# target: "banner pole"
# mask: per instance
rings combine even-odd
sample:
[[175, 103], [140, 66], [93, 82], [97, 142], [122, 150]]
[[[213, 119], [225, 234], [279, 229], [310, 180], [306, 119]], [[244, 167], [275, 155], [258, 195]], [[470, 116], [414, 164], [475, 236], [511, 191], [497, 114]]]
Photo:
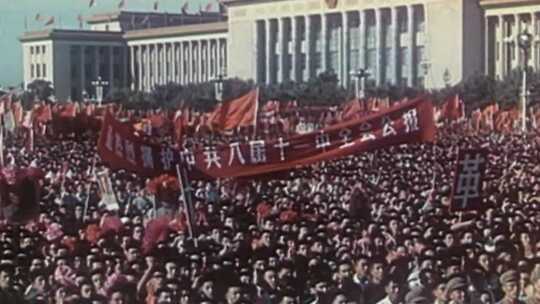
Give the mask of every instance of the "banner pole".
[[87, 196], [85, 202], [83, 214], [83, 223], [88, 211], [90, 196], [91, 187], [94, 179], [95, 179], [95, 171], [96, 159], [94, 156], [90, 173], [91, 177], [86, 190], [88, 191], [86, 192]]
[[176, 167], [178, 181], [183, 199], [188, 225], [189, 236], [193, 239], [195, 247], [198, 248], [198, 242], [195, 231], [194, 232], [193, 206], [191, 198], [191, 194], [192, 190], [187, 175], [184, 170], [181, 170], [179, 164], [177, 164]]

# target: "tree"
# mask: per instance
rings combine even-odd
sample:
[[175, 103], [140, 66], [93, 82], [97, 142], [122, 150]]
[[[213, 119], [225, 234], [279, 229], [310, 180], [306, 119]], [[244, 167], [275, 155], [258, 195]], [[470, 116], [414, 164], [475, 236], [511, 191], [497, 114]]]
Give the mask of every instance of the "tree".
[[37, 79], [28, 84], [27, 88], [34, 100], [37, 97], [38, 100], [49, 100], [52, 95], [54, 94], [54, 89], [51, 82], [49, 81], [44, 80], [40, 79]]

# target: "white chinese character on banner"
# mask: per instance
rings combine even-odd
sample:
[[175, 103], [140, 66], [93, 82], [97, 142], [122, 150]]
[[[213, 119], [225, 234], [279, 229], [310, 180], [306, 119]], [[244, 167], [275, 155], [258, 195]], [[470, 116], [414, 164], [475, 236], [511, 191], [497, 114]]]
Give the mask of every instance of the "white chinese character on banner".
[[382, 120], [383, 126], [383, 137], [386, 137], [392, 135], [397, 135], [397, 133], [394, 127], [393, 126], [394, 123], [393, 122], [389, 117], [385, 116]]
[[207, 165], [206, 169], [210, 169], [212, 166], [213, 163], [216, 167], [221, 168], [221, 163], [220, 165], [221, 158], [218, 154], [214, 147], [205, 147], [205, 151], [203, 152], [205, 156], [205, 161]]
[[136, 164], [135, 158], [135, 154], [134, 147], [133, 143], [127, 140], [125, 142], [125, 149], [126, 159], [131, 163], [134, 165]]
[[316, 136], [315, 141], [316, 139], [316, 149], [323, 149], [324, 152], [326, 148], [326, 147], [331, 146], [329, 134], [325, 133], [322, 129]]
[[172, 166], [172, 164], [174, 160], [174, 155], [173, 151], [169, 148], [163, 148], [161, 152], [161, 157], [162, 165], [164, 170], [170, 170]]
[[342, 144], [340, 147], [340, 148], [344, 148], [352, 145], [353, 143], [351, 142], [352, 138], [352, 132], [350, 129], [346, 128], [345, 128], [339, 131], [339, 133], [340, 139], [341, 137]]
[[154, 167], [154, 163], [153, 159], [152, 148], [148, 146], [143, 145], [142, 147], [141, 145], [141, 150], [143, 163], [143, 167], [153, 169]]
[[482, 185], [480, 185], [480, 165], [484, 163], [484, 159], [481, 154], [475, 154], [475, 158], [471, 158], [471, 154], [467, 153], [463, 160], [459, 161], [459, 166], [461, 166], [458, 177], [458, 181], [454, 197], [454, 200], [462, 200], [458, 207], [461, 209], [467, 208], [469, 199], [478, 198], [480, 194], [480, 190]]
[[187, 164], [188, 171], [189, 170], [191, 170], [194, 165], [195, 167], [195, 157], [193, 153], [188, 149], [184, 149], [184, 150], [180, 152], [180, 158], [183, 163]]
[[234, 142], [229, 145], [230, 149], [230, 155], [228, 165], [231, 166], [235, 158], [235, 153], [240, 163], [240, 164], [244, 165], [245, 164], [245, 160], [242, 154], [240, 147], [240, 143], [238, 142]]
[[372, 125], [369, 123], [366, 122], [362, 123], [359, 127], [359, 131], [362, 132], [366, 132], [371, 130], [372, 129]]
[[250, 151], [251, 163], [256, 164], [261, 163], [265, 163], [266, 161], [266, 150], [265, 141], [263, 140], [258, 140], [256, 141], [250, 141], [249, 143], [250, 147]]
[[279, 137], [278, 139], [278, 143], [274, 145], [274, 147], [280, 149], [280, 160], [283, 161], [285, 160], [285, 148], [290, 146], [290, 142], [285, 142], [282, 137]]
[[363, 134], [362, 135], [360, 141], [363, 142], [373, 140], [377, 139], [376, 138], [376, 136], [372, 133], [368, 132]]
[[415, 109], [411, 109], [403, 114], [403, 119], [406, 127], [405, 131], [408, 133], [419, 130], [418, 123], [418, 119], [417, 110]]
[[124, 150], [122, 138], [121, 137], [119, 133], [115, 134], [115, 154], [120, 157], [123, 157]]
[[109, 126], [107, 130], [106, 145], [107, 149], [112, 152], [113, 150], [114, 152], [114, 137], [113, 130], [112, 126]]

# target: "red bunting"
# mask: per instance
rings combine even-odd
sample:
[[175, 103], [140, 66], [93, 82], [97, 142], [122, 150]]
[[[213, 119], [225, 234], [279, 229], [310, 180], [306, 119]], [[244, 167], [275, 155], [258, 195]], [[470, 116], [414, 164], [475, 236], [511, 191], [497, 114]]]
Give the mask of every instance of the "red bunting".
[[102, 159], [114, 168], [134, 171], [142, 175], [155, 176], [165, 173], [174, 174], [176, 163], [186, 167], [191, 178], [201, 178], [205, 179], [254, 176], [293, 169], [315, 163], [343, 157], [350, 155], [395, 145], [433, 140], [435, 135], [435, 126], [433, 120], [433, 106], [428, 100], [416, 99], [384, 111], [372, 114], [364, 118], [334, 125], [328, 128], [311, 133], [273, 140], [255, 140], [245, 143], [231, 143], [227, 145], [212, 146], [180, 151], [176, 149], [153, 144], [134, 134], [130, 125], [119, 122], [109, 115], [105, 119], [98, 143], [98, 151]]
[[255, 126], [256, 122], [259, 93], [259, 89], [254, 89], [245, 95], [237, 99], [220, 104], [210, 115], [208, 119], [208, 124], [211, 129], [219, 131], [233, 130], [240, 127], [246, 127]]

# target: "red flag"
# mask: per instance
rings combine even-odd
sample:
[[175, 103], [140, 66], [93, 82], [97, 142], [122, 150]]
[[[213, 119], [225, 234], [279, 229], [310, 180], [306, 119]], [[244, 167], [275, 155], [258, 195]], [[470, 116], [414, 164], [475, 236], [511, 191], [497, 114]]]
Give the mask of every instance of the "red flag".
[[259, 90], [258, 88], [251, 91], [245, 95], [234, 100], [222, 103], [211, 113], [208, 122], [209, 126], [215, 130], [221, 131], [228, 130], [233, 130], [239, 127], [244, 127], [255, 126], [257, 117], [258, 100], [259, 94]]
[[343, 105], [342, 110], [342, 120], [345, 121], [352, 119], [354, 119], [360, 117], [360, 116], [364, 110], [360, 101], [356, 98], [352, 100]]
[[66, 118], [75, 118], [78, 112], [78, 103], [74, 103], [70, 102], [72, 103], [68, 103], [61, 107], [59, 113], [57, 114], [61, 117]]
[[40, 105], [35, 105], [33, 111], [33, 116], [35, 121], [41, 123], [46, 123], [52, 120], [52, 113], [50, 105], [46, 104], [38, 104]]
[[36, 168], [3, 168], [0, 173], [0, 217], [13, 223], [22, 223], [30, 220], [39, 214], [39, 205], [40, 193], [39, 180], [44, 177], [43, 172]]
[[22, 125], [24, 113], [22, 106], [20, 102], [13, 102], [12, 105], [12, 109], [14, 118], [15, 126], [18, 127]]
[[169, 224], [171, 220], [168, 216], [163, 216], [149, 221], [146, 227], [142, 243], [142, 249], [145, 254], [149, 253], [157, 244], [159, 242], [165, 240], [170, 229]]
[[464, 117], [464, 106], [463, 101], [458, 97], [460, 96], [456, 95], [452, 97], [445, 101], [442, 107], [442, 112], [441, 114], [442, 118], [450, 121], [454, 121]]

